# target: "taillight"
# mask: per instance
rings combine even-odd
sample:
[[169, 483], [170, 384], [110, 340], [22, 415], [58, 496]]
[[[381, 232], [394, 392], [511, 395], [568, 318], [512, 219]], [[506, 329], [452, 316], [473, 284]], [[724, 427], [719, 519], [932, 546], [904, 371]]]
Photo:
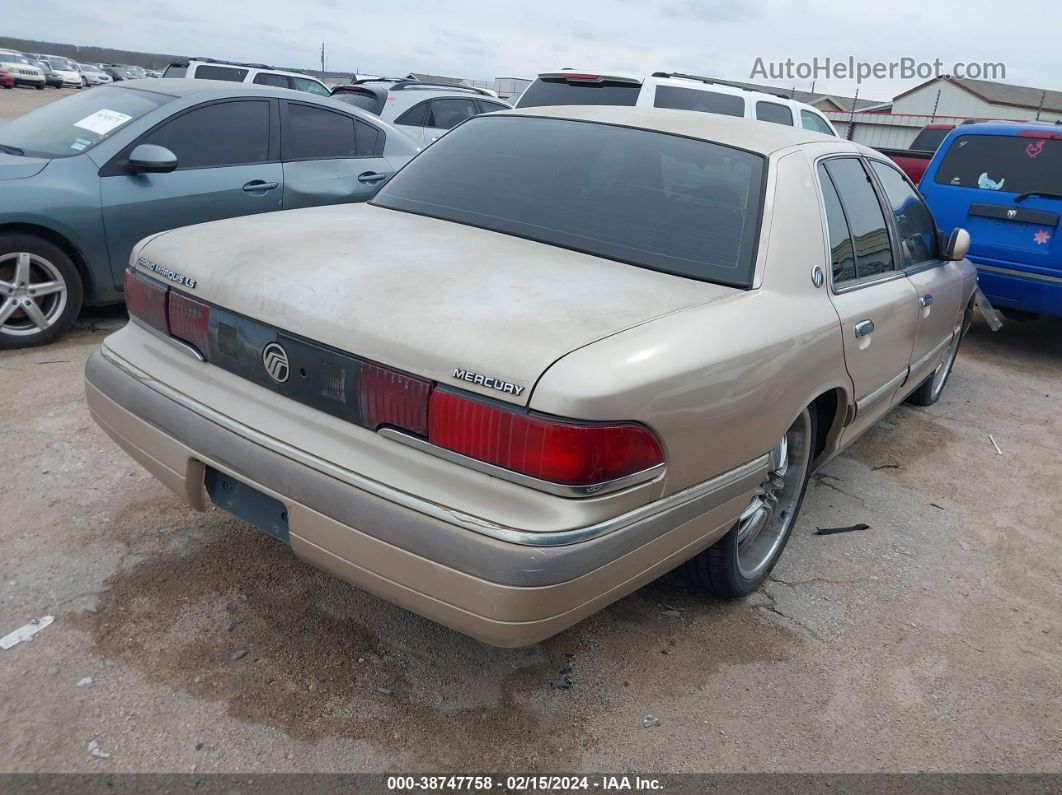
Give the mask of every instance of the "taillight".
[[408, 376], [381, 366], [366, 362], [360, 367], [358, 385], [361, 423], [373, 431], [383, 425], [393, 425], [422, 436], [427, 435], [428, 419], [428, 396], [431, 390], [431, 383]]
[[129, 268], [125, 273], [125, 298], [129, 314], [164, 334], [169, 334], [167, 314], [167, 305], [168, 287], [141, 275]]
[[663, 454], [659, 442], [647, 428], [633, 423], [584, 423], [558, 420], [511, 410], [491, 403], [465, 398], [450, 392], [435, 390], [430, 397], [428, 424], [428, 442], [475, 459], [538, 479], [558, 484], [585, 487], [603, 484], [663, 464]]
[[169, 333], [174, 337], [191, 344], [206, 357], [209, 351], [209, 331], [210, 313], [209, 306], [179, 292], [171, 291], [169, 295], [168, 308]]

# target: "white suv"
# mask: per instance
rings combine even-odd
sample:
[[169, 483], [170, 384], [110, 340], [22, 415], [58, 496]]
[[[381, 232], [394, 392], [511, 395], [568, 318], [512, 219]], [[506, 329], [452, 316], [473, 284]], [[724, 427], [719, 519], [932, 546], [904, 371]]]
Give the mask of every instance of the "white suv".
[[16, 85], [26, 85], [42, 90], [46, 87], [44, 71], [34, 65], [22, 54], [13, 50], [0, 49], [0, 65], [8, 70], [14, 78]]
[[203, 58], [195, 58], [172, 62], [161, 76], [167, 78], [192, 78], [251, 83], [298, 90], [322, 96], [330, 96], [330, 90], [317, 79], [303, 74], [280, 70], [261, 64], [247, 64]]
[[655, 72], [649, 75], [619, 72], [598, 73], [566, 69], [559, 72], [543, 73], [527, 87], [516, 103], [517, 108], [557, 105], [617, 105], [681, 109], [741, 117], [800, 127], [824, 134], [838, 136], [829, 120], [813, 107], [784, 96], [756, 91], [721, 80], [679, 73]]

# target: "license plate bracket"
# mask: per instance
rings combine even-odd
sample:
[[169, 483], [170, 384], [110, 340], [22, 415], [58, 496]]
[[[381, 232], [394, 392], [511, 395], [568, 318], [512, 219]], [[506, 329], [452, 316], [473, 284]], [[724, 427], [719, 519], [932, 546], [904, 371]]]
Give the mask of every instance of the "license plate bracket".
[[290, 543], [287, 511], [283, 503], [234, 478], [207, 465], [204, 480], [206, 489], [213, 503], [223, 510], [248, 522], [264, 532], [285, 543]]

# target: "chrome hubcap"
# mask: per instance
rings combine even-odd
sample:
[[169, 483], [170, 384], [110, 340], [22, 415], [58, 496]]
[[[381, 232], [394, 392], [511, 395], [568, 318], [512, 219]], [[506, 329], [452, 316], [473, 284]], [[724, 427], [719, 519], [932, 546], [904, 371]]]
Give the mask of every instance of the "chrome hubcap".
[[0, 334], [19, 336], [29, 336], [46, 330], [56, 322], [65, 310], [67, 302], [67, 286], [59, 270], [48, 260], [36, 254], [25, 252], [15, 252], [0, 255]]
[[794, 517], [810, 458], [810, 416], [806, 410], [770, 453], [766, 475], [749, 504], [739, 518], [737, 535], [739, 572], [747, 579], [756, 579], [771, 562], [787, 536]]

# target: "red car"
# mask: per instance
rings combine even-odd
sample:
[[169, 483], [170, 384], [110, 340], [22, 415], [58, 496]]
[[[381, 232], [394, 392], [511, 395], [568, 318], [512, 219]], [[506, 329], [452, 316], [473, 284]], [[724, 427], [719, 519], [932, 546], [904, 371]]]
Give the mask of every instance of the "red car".
[[15, 86], [15, 81], [14, 77], [6, 67], [0, 67], [0, 84], [3, 88], [10, 89]]

